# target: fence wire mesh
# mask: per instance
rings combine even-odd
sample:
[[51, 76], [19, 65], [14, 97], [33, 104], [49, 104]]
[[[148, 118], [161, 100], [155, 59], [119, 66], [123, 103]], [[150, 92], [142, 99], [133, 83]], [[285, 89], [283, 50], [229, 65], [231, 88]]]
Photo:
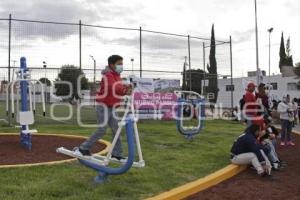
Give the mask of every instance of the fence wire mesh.
[[[124, 56], [124, 61], [125, 71], [122, 76], [134, 75], [149, 78], [174, 79], [182, 80], [182, 76], [184, 63], [186, 63], [186, 70], [190, 69], [195, 70], [199, 69], [204, 70], [204, 77], [208, 76], [207, 69], [207, 64], [209, 64], [210, 44], [210, 38], [204, 38], [179, 34], [165, 33], [137, 28], [108, 27], [85, 24], [79, 21], [76, 23], [67, 23], [16, 19], [10, 18], [6, 19], [0, 18], [0, 79], [1, 83], [0, 94], [0, 104], [1, 108], [0, 119], [5, 119], [5, 83], [16, 79], [15, 73], [18, 69], [20, 64], [19, 59], [24, 55], [27, 59], [27, 64], [31, 71], [31, 77], [38, 80], [43, 78], [47, 78], [51, 81], [57, 80], [62, 66], [71, 66], [80, 67], [88, 80], [89, 83], [94, 83], [94, 76], [97, 82], [101, 79], [101, 71], [107, 64], [107, 57], [113, 54], [119, 54]], [[216, 40], [216, 57], [219, 77], [225, 75], [230, 76], [230, 55], [229, 42]], [[37, 123], [72, 123], [76, 122], [76, 106], [72, 106], [72, 116], [69, 120], [62, 121], [50, 119], [50, 103], [47, 107], [48, 114], [45, 118], [37, 117]], [[92, 107], [83, 107], [84, 112], [90, 112], [84, 120], [94, 122], [94, 114]], [[64, 109], [57, 108], [55, 112], [58, 112], [60, 117], [68, 114], [59, 112]], [[196, 71], [192, 73], [203, 73], [203, 71]], [[90, 90], [92, 84], [88, 84]]]

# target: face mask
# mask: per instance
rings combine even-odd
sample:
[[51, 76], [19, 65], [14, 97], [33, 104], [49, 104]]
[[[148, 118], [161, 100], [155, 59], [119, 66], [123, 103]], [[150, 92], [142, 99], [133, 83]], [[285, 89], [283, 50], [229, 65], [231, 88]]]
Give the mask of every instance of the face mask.
[[116, 67], [115, 71], [119, 74], [121, 74], [123, 71], [123, 65], [116, 65]]

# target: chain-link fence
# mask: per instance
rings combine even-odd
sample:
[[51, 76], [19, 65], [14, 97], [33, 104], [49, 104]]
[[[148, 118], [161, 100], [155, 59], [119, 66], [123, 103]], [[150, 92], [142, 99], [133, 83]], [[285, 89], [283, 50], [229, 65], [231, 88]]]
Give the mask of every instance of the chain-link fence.
[[[209, 64], [210, 44], [210, 37], [205, 38], [187, 35], [160, 32], [156, 31], [146, 30], [141, 27], [134, 28], [111, 27], [86, 24], [80, 21], [76, 23], [68, 23], [15, 19], [10, 16], [7, 18], [0, 18], [0, 80], [2, 84], [6, 81], [10, 82], [16, 78], [15, 71], [18, 71], [20, 57], [25, 56], [33, 79], [37, 79], [46, 78], [52, 81], [56, 80], [62, 66], [69, 65], [81, 68], [89, 82], [93, 83], [94, 80], [99, 81], [101, 77], [101, 71], [107, 64], [107, 57], [113, 54], [119, 54], [125, 57], [124, 61], [125, 71], [123, 76], [134, 75], [142, 77], [169, 79], [178, 79], [182, 80], [183, 66], [185, 65], [188, 71], [193, 69], [192, 73], [203, 73], [203, 80], [210, 76], [207, 70], [207, 64]], [[216, 76], [232, 76], [232, 54], [230, 50], [231, 42], [229, 39], [224, 41], [216, 39], [216, 57], [218, 69]], [[4, 101], [5, 92], [3, 88], [0, 91], [0, 100]], [[192, 81], [188, 86], [192, 89]], [[191, 78], [191, 72], [187, 76]], [[197, 72], [196, 69], [202, 69]]]

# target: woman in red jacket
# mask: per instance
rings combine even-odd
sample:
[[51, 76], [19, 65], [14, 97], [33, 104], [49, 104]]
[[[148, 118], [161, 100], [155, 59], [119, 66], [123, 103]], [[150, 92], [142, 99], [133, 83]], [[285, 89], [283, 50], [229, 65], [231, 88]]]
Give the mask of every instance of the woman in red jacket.
[[256, 85], [252, 82], [250, 82], [247, 87], [246, 93], [244, 99], [245, 102], [243, 114], [245, 117], [247, 121], [247, 127], [251, 126], [253, 124], [253, 120], [257, 115], [257, 99], [254, 93], [255, 91]]
[[[76, 153], [83, 155], [91, 155], [90, 150], [95, 143], [104, 136], [107, 126], [111, 127], [113, 139], [118, 128], [118, 119], [116, 109], [121, 101], [121, 97], [132, 93], [132, 85], [123, 84], [120, 75], [123, 70], [123, 58], [118, 55], [113, 55], [108, 58], [108, 65], [102, 72], [102, 79], [100, 85], [100, 89], [97, 95], [96, 99], [97, 103], [96, 107], [97, 119], [99, 127], [86, 141], [82, 143], [76, 151]], [[121, 138], [118, 138], [116, 145], [112, 153], [112, 157], [119, 160], [124, 158], [122, 154], [122, 147]]]

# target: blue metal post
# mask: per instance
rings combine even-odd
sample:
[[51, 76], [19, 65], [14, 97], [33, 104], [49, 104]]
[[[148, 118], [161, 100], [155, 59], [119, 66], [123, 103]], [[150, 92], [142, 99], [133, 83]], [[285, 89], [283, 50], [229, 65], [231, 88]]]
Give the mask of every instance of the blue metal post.
[[[27, 94], [28, 90], [28, 82], [26, 81], [20, 81], [20, 85], [21, 103], [21, 112], [28, 111], [27, 98], [28, 98]], [[25, 134], [24, 135], [23, 130], [25, 130], [28, 128], [24, 125], [22, 125], [20, 133], [21, 137], [21, 144], [26, 148], [30, 150], [31, 150], [32, 145], [31, 140], [31, 135], [29, 134]], [[24, 75], [28, 70], [25, 57], [21, 57], [20, 60], [20, 61], [21, 78], [26, 80], [26, 76]]]
[[79, 159], [79, 162], [84, 165], [88, 167], [97, 171], [98, 172], [98, 176], [96, 176], [94, 180], [96, 184], [101, 184], [106, 182], [107, 180], [108, 175], [118, 175], [126, 173], [132, 166], [134, 161], [135, 152], [134, 135], [134, 130], [133, 125], [134, 121], [133, 116], [132, 114], [129, 114], [126, 119], [126, 132], [128, 147], [128, 155], [127, 162], [122, 166], [118, 168], [112, 168], [100, 165], [97, 165], [86, 160], [83, 160]]

